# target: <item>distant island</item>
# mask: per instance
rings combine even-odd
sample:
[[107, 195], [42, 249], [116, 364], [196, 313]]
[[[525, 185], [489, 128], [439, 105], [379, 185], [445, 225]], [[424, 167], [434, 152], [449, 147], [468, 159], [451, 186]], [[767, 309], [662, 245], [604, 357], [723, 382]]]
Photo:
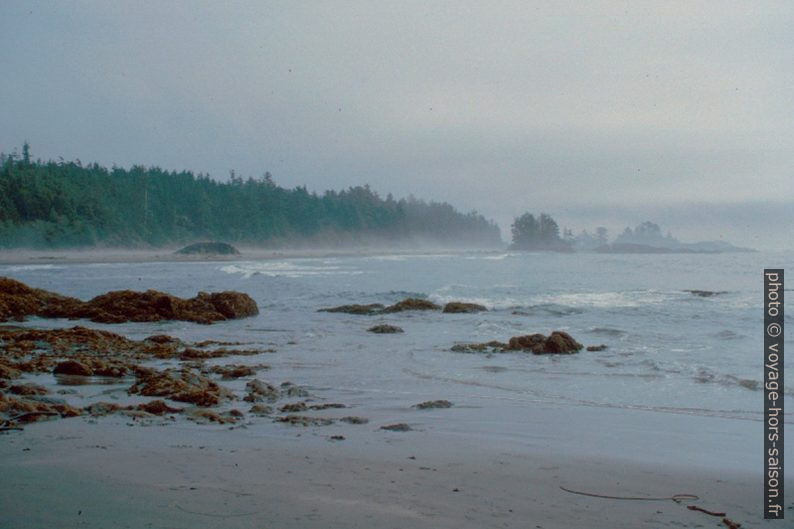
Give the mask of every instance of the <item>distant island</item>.
[[515, 219], [511, 227], [512, 237], [511, 250], [530, 251], [553, 251], [560, 252], [589, 251], [601, 253], [705, 253], [752, 252], [756, 250], [736, 246], [724, 241], [707, 241], [691, 243], [681, 242], [669, 233], [663, 235], [660, 226], [650, 221], [643, 222], [633, 229], [628, 227], [610, 244], [607, 229], [603, 227], [596, 228], [594, 236], [585, 230], [575, 237], [569, 229], [564, 229], [561, 235], [556, 221], [548, 213], [541, 213], [537, 218], [528, 212]]
[[[228, 182], [220, 182], [200, 173], [166, 171], [156, 167], [106, 168], [95, 163], [84, 166], [79, 160], [70, 162], [33, 160], [26, 142], [20, 154], [0, 154], [0, 248], [75, 248], [96, 246], [134, 248], [177, 246], [203, 241], [217, 241], [263, 247], [369, 245], [389, 246], [428, 245], [439, 247], [503, 248], [499, 227], [476, 212], [462, 213], [446, 203], [427, 202], [413, 198], [395, 200], [389, 193], [385, 199], [365, 185], [319, 195], [301, 187], [286, 189], [276, 184], [268, 172], [257, 178], [242, 179], [232, 171]], [[208, 250], [202, 246], [188, 252]]]

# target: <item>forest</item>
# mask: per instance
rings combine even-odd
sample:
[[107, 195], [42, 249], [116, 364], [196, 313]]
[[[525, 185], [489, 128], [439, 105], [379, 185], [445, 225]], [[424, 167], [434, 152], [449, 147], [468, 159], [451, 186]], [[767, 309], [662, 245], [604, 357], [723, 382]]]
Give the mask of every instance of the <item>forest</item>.
[[232, 172], [228, 181], [222, 182], [200, 173], [167, 171], [156, 167], [106, 168], [95, 163], [84, 166], [80, 161], [44, 161], [31, 159], [30, 146], [26, 143], [19, 154], [0, 154], [0, 248], [53, 248], [103, 246], [128, 247], [159, 247], [208, 240], [272, 247], [316, 245], [321, 246], [373, 244], [387, 245], [415, 242], [449, 246], [490, 247], [502, 245], [499, 227], [476, 212], [461, 213], [447, 203], [427, 202], [413, 198], [395, 200], [390, 194], [384, 199], [366, 185], [340, 191], [310, 192], [305, 186], [287, 189], [276, 184], [268, 172], [259, 178], [242, 178]]

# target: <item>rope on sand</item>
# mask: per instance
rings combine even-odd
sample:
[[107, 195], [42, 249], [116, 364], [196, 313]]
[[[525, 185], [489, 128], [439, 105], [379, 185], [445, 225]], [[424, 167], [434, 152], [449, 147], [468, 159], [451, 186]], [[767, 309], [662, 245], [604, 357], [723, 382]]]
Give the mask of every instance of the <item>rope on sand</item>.
[[605, 495], [574, 490], [561, 486], [560, 487], [563, 491], [574, 494], [591, 497], [607, 499], [622, 500], [649, 501], [673, 501], [677, 503], [699, 500], [699, 496], [692, 494], [678, 494], [668, 497], [645, 497], [623, 496], [619, 496]]

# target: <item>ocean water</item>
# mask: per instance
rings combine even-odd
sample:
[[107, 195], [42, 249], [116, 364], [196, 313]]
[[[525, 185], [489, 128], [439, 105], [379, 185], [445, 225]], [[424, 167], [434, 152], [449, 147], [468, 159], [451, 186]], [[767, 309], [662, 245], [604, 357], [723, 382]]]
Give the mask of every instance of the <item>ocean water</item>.
[[[262, 260], [254, 261], [20, 265], [0, 267], [0, 273], [38, 287], [86, 299], [113, 289], [156, 289], [191, 297], [199, 291], [239, 290], [253, 296], [261, 310], [257, 317], [206, 326], [184, 322], [108, 325], [80, 322], [88, 326], [112, 330], [136, 339], [165, 332], [186, 340], [233, 340], [276, 349], [259, 357], [220, 359], [215, 363], [268, 363], [273, 367], [257, 377], [276, 384], [288, 380], [308, 388], [316, 399], [347, 404], [374, 423], [395, 421], [459, 431], [462, 435], [538, 435], [531, 410], [553, 408], [582, 416], [599, 409], [616, 411], [598, 415], [620, 421], [635, 409], [662, 420], [681, 415], [757, 423], [760, 436], [762, 413], [762, 268], [783, 267], [794, 262], [793, 253], [637, 255], [490, 253], [440, 253], [436, 254]], [[605, 351], [563, 355], [457, 353], [450, 350], [455, 343], [506, 341], [512, 336], [563, 329], [585, 345], [608, 345]], [[407, 297], [425, 297], [440, 304], [454, 300], [481, 303], [490, 310], [476, 314], [444, 314], [440, 312], [410, 312], [373, 316], [317, 312], [322, 308], [351, 303], [392, 303]], [[408, 412], [412, 405], [431, 398], [454, 401], [454, 410], [436, 410], [426, 415]], [[379, 322], [403, 327], [403, 334], [375, 335], [366, 330]], [[76, 322], [32, 319], [26, 325], [48, 327], [72, 325]], [[701, 298], [688, 290], [712, 291], [713, 295]], [[241, 392], [245, 380], [229, 383]], [[789, 397], [794, 388], [788, 381], [784, 391]], [[794, 308], [785, 319], [790, 324]]]

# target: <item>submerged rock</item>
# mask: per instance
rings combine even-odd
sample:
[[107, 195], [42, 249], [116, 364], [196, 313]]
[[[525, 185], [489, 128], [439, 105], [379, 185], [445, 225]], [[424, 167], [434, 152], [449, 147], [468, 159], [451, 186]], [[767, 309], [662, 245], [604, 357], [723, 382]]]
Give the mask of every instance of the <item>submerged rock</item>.
[[236, 248], [229, 244], [220, 242], [198, 242], [184, 247], [176, 251], [175, 253], [183, 255], [239, 255], [240, 253]]
[[697, 297], [711, 297], [727, 293], [724, 291], [715, 291], [701, 290], [691, 289], [689, 290], [684, 290], [684, 292], [687, 292]]
[[586, 350], [590, 352], [596, 352], [605, 350], [609, 347], [608, 346], [604, 344], [600, 344], [602, 345], [588, 346], [587, 345]]
[[385, 308], [382, 312], [385, 313], [392, 313], [406, 311], [418, 311], [437, 310], [441, 310], [440, 306], [426, 299], [414, 298], [408, 298]]
[[306, 427], [311, 426], [326, 426], [334, 423], [333, 419], [321, 417], [314, 417], [298, 415], [288, 415], [281, 417], [277, 417], [275, 421], [289, 424], [302, 426]]
[[505, 350], [508, 346], [508, 344], [497, 341], [492, 341], [483, 343], [457, 344], [451, 347], [451, 351], [464, 353], [493, 352], [500, 352]]
[[478, 304], [473, 303], [455, 302], [450, 302], [445, 305], [443, 309], [443, 313], [473, 313], [480, 312], [489, 310], [485, 306]]
[[405, 331], [401, 328], [396, 326], [385, 324], [381, 324], [372, 327], [368, 329], [368, 332], [379, 334], [385, 334], [402, 333]]
[[369, 304], [365, 305], [357, 304], [351, 304], [349, 305], [343, 305], [335, 307], [318, 309], [318, 312], [343, 313], [362, 315], [374, 315], [382, 312], [385, 306], [381, 304]]
[[428, 409], [445, 408], [449, 408], [453, 406], [451, 402], [447, 400], [434, 400], [430, 401], [426, 401], [412, 406], [418, 409]]
[[384, 430], [398, 432], [402, 432], [411, 431], [412, 429], [408, 424], [402, 423], [393, 424], [382, 426], [379, 429]]

